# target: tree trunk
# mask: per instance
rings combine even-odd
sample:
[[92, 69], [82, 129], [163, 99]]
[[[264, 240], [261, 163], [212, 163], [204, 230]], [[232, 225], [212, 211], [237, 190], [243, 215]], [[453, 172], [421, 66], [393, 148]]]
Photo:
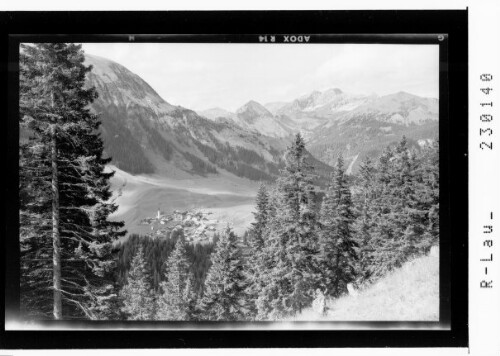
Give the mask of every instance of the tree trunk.
[[62, 307], [61, 284], [61, 268], [60, 245], [60, 233], [59, 224], [60, 220], [59, 211], [59, 198], [58, 175], [57, 152], [56, 124], [54, 122], [51, 129], [51, 153], [52, 175], [52, 233], [53, 255], [53, 311], [54, 319], [58, 320], [62, 319]]

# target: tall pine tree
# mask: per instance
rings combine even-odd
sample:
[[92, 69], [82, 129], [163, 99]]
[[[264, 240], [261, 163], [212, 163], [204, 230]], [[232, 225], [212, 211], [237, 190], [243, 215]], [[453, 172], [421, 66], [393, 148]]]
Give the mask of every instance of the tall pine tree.
[[190, 265], [187, 256], [184, 239], [182, 237], [177, 239], [175, 248], [167, 260], [166, 265], [166, 281], [161, 283], [161, 287], [162, 291], [158, 299], [158, 306], [157, 319], [162, 320], [187, 321], [193, 318], [194, 311], [196, 300], [193, 283], [194, 278], [190, 270]]
[[245, 291], [247, 287], [247, 282], [244, 272], [244, 263], [240, 247], [238, 244], [237, 237], [229, 227], [217, 242], [216, 248], [212, 256], [212, 264], [207, 275], [205, 283], [204, 294], [198, 306], [199, 312], [203, 320], [217, 321], [240, 321], [248, 319], [248, 307], [246, 304], [246, 298]]
[[253, 213], [255, 221], [252, 224], [250, 240], [250, 244], [253, 250], [257, 252], [261, 251], [264, 245], [265, 233], [269, 217], [270, 202], [269, 201], [269, 194], [265, 185], [261, 184], [258, 191], [256, 199], [256, 212]]
[[371, 263], [370, 272], [370, 280], [373, 281], [384, 275], [393, 268], [394, 248], [395, 230], [392, 209], [394, 202], [391, 180], [393, 175], [393, 168], [392, 163], [394, 159], [394, 153], [391, 147], [387, 147], [379, 158], [377, 163], [375, 180], [374, 195], [372, 202], [373, 222], [371, 237], [372, 244], [377, 247], [371, 254], [370, 259]]
[[336, 169], [322, 204], [321, 215], [321, 231], [320, 236], [322, 276], [321, 280], [326, 295], [333, 297], [338, 297], [347, 291], [347, 284], [352, 282], [356, 279], [357, 253], [356, 249], [358, 245], [355, 239], [355, 232], [353, 226], [355, 218], [353, 211], [353, 206], [350, 189], [345, 175], [343, 158], [339, 157], [337, 162]]
[[129, 320], [154, 320], [156, 317], [156, 305], [155, 295], [152, 286], [152, 280], [151, 272], [145, 259], [142, 244], [133, 259], [128, 273], [127, 282], [120, 291], [120, 295], [123, 304], [122, 311]]
[[418, 198], [418, 206], [420, 210], [425, 212], [425, 218], [423, 222], [425, 231], [420, 242], [421, 252], [428, 252], [430, 247], [439, 243], [439, 144], [438, 140], [433, 140], [432, 142], [424, 146], [420, 161], [419, 178], [419, 183], [418, 190], [416, 194]]
[[23, 310], [31, 316], [61, 318], [108, 318], [113, 314], [110, 307], [115, 296], [113, 276], [114, 259], [112, 245], [114, 240], [126, 232], [120, 230], [124, 223], [108, 221], [108, 216], [118, 208], [110, 200], [109, 180], [114, 173], [105, 173], [105, 164], [111, 160], [103, 158], [103, 144], [98, 131], [100, 123], [97, 116], [91, 113], [88, 106], [97, 96], [95, 88], [85, 88], [85, 78], [91, 67], [84, 66], [84, 56], [80, 45], [61, 43], [44, 43], [38, 44], [22, 45], [20, 57], [20, 158], [21, 284]]
[[375, 189], [376, 168], [371, 158], [367, 156], [360, 165], [359, 176], [360, 180], [359, 187], [359, 191], [355, 199], [356, 203], [357, 217], [355, 223], [355, 228], [357, 237], [357, 241], [359, 245], [358, 274], [361, 282], [370, 278], [372, 265], [372, 255], [376, 248], [373, 243], [372, 237], [374, 221], [374, 216], [373, 202], [376, 194]]
[[371, 251], [368, 251], [370, 266], [370, 280], [374, 280], [384, 275], [389, 271], [400, 266], [409, 259], [427, 252], [432, 244], [437, 243], [439, 214], [439, 172], [437, 146], [432, 147], [428, 146], [423, 148], [422, 152], [410, 146], [404, 136], [394, 148], [388, 147], [379, 159], [376, 171], [376, 180], [372, 186], [371, 211]]
[[269, 194], [265, 185], [263, 183], [259, 188], [256, 199], [256, 212], [254, 212], [254, 220], [249, 235], [249, 246], [246, 258], [246, 273], [248, 281], [248, 286], [246, 292], [248, 300], [249, 314], [251, 318], [255, 318], [257, 314], [256, 300], [257, 300], [259, 291], [263, 288], [263, 280], [261, 276], [266, 267], [265, 263], [264, 250], [265, 243], [268, 233], [268, 223], [270, 216], [270, 207]]
[[312, 168], [306, 161], [305, 143], [301, 135], [297, 134], [293, 143], [287, 151], [285, 158], [285, 167], [277, 181], [277, 191], [275, 211], [270, 224], [269, 238], [264, 248], [266, 263], [271, 266], [262, 276], [264, 288], [259, 292], [258, 304], [258, 319], [278, 319], [295, 314], [311, 304], [318, 281], [318, 272], [317, 260], [318, 248], [316, 198], [316, 192], [313, 182]]

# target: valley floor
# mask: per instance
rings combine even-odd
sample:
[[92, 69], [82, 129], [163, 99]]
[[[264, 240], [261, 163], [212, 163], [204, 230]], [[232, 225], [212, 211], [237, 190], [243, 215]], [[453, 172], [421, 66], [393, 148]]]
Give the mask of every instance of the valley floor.
[[116, 172], [112, 180], [112, 186], [115, 202], [120, 208], [111, 216], [115, 220], [124, 220], [127, 232], [132, 233], [145, 234], [150, 231], [148, 226], [140, 225], [141, 220], [148, 217], [156, 216], [158, 210], [169, 213], [175, 210], [181, 210], [200, 209], [212, 213], [214, 219], [221, 221], [224, 226], [228, 224], [238, 235], [242, 235], [253, 220], [253, 213], [255, 196], [258, 188], [258, 183], [245, 179], [239, 178], [229, 174], [222, 174], [206, 177], [191, 176], [183, 179], [177, 179], [156, 175], [132, 175], [113, 166], [108, 167]]

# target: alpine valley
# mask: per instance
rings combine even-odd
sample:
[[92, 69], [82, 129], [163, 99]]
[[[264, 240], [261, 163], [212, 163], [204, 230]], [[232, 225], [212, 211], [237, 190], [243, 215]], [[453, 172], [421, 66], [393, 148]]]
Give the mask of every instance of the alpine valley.
[[365, 156], [378, 157], [385, 146], [399, 141], [403, 135], [407, 137], [409, 144], [417, 148], [424, 143], [438, 139], [438, 99], [425, 98], [402, 92], [383, 96], [350, 94], [338, 88], [312, 92], [288, 102], [259, 103], [251, 99], [234, 113], [217, 107], [198, 112], [166, 102], [149, 84], [120, 64], [107, 59], [86, 54], [86, 63], [94, 66], [87, 79], [89, 86], [95, 86], [99, 95], [92, 105], [92, 109], [101, 117], [101, 128], [106, 154], [112, 157], [110, 168], [116, 171], [112, 183], [119, 208], [113, 217], [125, 221], [125, 226], [129, 233], [148, 233], [153, 228], [140, 222], [161, 212], [167, 214], [195, 209], [211, 215], [210, 219], [224, 225], [230, 224], [239, 235], [249, 227], [253, 217], [254, 200], [260, 181], [274, 181], [283, 165], [283, 155], [294, 134], [301, 132], [305, 138], [309, 163], [315, 167], [318, 186], [325, 186], [338, 155], [342, 154], [346, 162], [347, 173], [354, 173]]

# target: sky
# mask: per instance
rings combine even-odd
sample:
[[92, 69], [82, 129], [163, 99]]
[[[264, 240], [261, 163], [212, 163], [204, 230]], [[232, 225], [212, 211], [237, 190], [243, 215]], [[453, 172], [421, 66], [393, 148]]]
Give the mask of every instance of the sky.
[[82, 45], [86, 53], [104, 57], [119, 63], [138, 75], [154, 88], [163, 99], [174, 105], [180, 105], [193, 110], [201, 110], [218, 107], [231, 111], [235, 110], [250, 100], [254, 100], [263, 104], [278, 101], [291, 101], [314, 90], [322, 91], [331, 88], [338, 88], [347, 93], [385, 95], [401, 91], [421, 96], [439, 98], [439, 49], [437, 45], [336, 44], [226, 44], [176, 43], [86, 43]]

